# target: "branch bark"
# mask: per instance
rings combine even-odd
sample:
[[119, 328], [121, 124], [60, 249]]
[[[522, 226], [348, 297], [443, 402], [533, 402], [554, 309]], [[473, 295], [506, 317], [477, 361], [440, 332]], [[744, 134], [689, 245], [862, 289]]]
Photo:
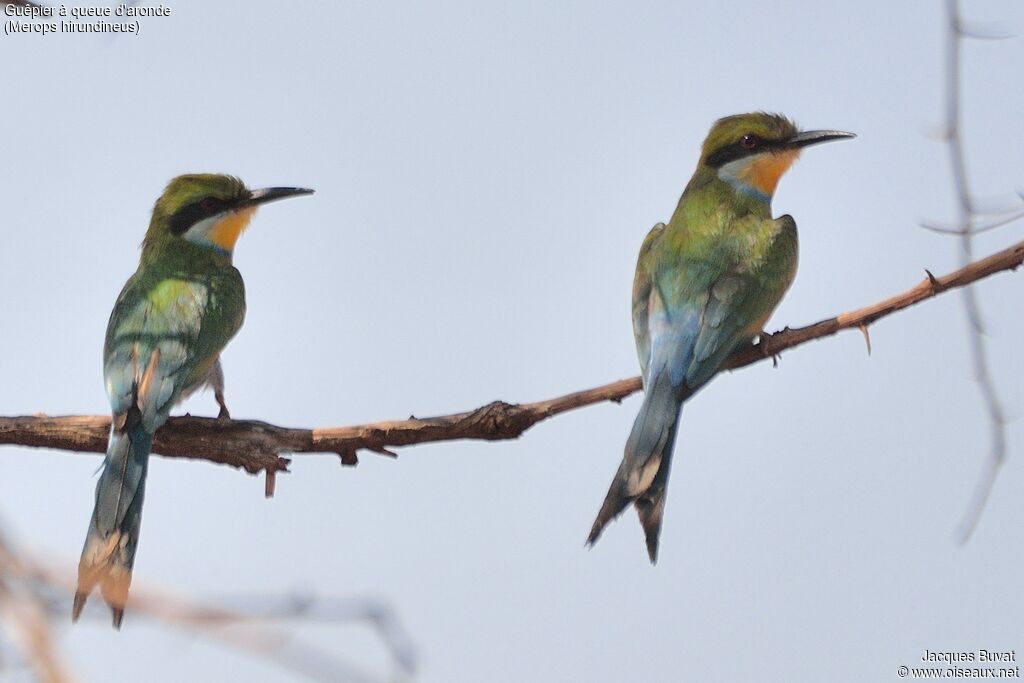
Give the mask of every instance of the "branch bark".
[[[267, 475], [266, 495], [272, 495], [276, 473], [287, 471], [291, 460], [281, 453], [337, 453], [344, 465], [356, 465], [359, 449], [396, 457], [391, 448], [426, 443], [467, 439], [495, 441], [517, 438], [533, 425], [564, 412], [606, 401], [618, 402], [641, 388], [641, 378], [635, 377], [542, 401], [520, 404], [496, 401], [471, 411], [430, 418], [415, 418], [347, 427], [303, 429], [282, 427], [259, 421], [189, 417], [172, 417], [156, 434], [153, 451], [164, 456], [205, 460]], [[959, 288], [1002, 271], [1017, 269], [1024, 261], [1024, 241], [937, 278], [926, 270], [927, 277], [914, 287], [880, 302], [803, 327], [776, 332], [733, 354], [723, 368], [732, 370], [774, 357], [785, 350], [850, 329], [858, 329], [867, 334], [868, 326], [880, 319], [949, 290]], [[107, 416], [24, 416], [0, 418], [0, 444], [104, 453], [111, 421]]]

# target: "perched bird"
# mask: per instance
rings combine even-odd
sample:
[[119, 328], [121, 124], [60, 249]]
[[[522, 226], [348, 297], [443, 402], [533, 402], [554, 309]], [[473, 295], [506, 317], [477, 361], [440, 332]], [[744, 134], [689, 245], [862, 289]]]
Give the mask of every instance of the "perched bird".
[[777, 114], [751, 113], [720, 118], [713, 126], [704, 143], [696, 171], [684, 191], [668, 224], [658, 224], [649, 232], [641, 247], [633, 285], [632, 319], [645, 396], [624, 449], [623, 458], [591, 530], [587, 545], [595, 543], [606, 524], [633, 502], [645, 533], [650, 562], [656, 563], [669, 470], [682, 404], [709, 381], [733, 351], [754, 340], [794, 279], [797, 263], [797, 230], [791, 215], [772, 219], [771, 200], [779, 180], [805, 146], [856, 136], [841, 131], [799, 131], [789, 119]]
[[213, 386], [223, 419], [229, 416], [223, 397], [223, 378], [218, 355], [241, 327], [246, 309], [242, 276], [232, 264], [233, 248], [259, 205], [282, 198], [312, 193], [309, 189], [279, 187], [249, 191], [238, 178], [212, 174], [182, 175], [171, 180], [155, 205], [136, 272], [127, 281], [114, 306], [107, 328], [104, 350], [104, 379], [112, 411], [112, 424], [103, 469], [96, 487], [95, 505], [81, 557], [72, 617], [76, 621], [91, 591], [98, 583], [103, 597], [112, 610], [115, 629], [121, 626], [139, 535], [147, 465], [155, 431], [167, 420], [172, 406], [202, 386]]

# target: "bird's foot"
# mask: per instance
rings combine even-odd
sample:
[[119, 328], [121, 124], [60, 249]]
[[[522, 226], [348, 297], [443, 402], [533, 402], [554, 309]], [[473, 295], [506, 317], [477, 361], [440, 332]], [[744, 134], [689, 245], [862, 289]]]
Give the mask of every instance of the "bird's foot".
[[779, 363], [779, 354], [773, 350], [771, 341], [774, 335], [766, 331], [763, 330], [759, 333], [757, 347], [760, 349], [762, 356], [766, 358], [770, 357], [772, 358], [773, 366], [777, 368]]
[[215, 391], [215, 398], [219, 406], [218, 420], [230, 420], [231, 418], [230, 413], [226, 405], [225, 398], [222, 392], [218, 391]]

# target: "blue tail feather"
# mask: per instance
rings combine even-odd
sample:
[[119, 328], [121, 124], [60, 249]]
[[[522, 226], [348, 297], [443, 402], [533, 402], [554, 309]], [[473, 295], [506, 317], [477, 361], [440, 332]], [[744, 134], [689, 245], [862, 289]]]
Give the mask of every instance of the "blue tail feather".
[[635, 506], [645, 533], [648, 552], [651, 562], [656, 562], [666, 487], [682, 404], [686, 397], [673, 386], [668, 372], [656, 373], [648, 384], [643, 401], [626, 444], [622, 461], [595, 521], [588, 539], [588, 544], [595, 543], [606, 524], [616, 517], [632, 502]]
[[119, 432], [112, 428], [103, 470], [97, 484], [95, 505], [79, 565], [79, 573], [72, 617], [77, 619], [91, 591], [99, 584], [104, 599], [113, 611], [114, 625], [119, 627], [128, 593], [140, 529], [146, 475], [153, 434], [145, 429], [138, 410], [131, 410], [127, 416], [124, 427]]

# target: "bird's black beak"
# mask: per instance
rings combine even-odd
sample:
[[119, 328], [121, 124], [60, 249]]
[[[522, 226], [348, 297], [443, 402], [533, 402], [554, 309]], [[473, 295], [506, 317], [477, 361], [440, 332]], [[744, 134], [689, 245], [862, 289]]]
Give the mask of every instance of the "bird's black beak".
[[798, 149], [804, 147], [834, 140], [856, 138], [856, 134], [834, 130], [817, 130], [815, 131], [806, 131], [798, 133], [785, 142], [786, 147]]
[[314, 190], [305, 188], [283, 187], [274, 187], [252, 190], [248, 198], [244, 199], [239, 203], [237, 208], [243, 208], [260, 205], [266, 203], [290, 197], [315, 193]]

